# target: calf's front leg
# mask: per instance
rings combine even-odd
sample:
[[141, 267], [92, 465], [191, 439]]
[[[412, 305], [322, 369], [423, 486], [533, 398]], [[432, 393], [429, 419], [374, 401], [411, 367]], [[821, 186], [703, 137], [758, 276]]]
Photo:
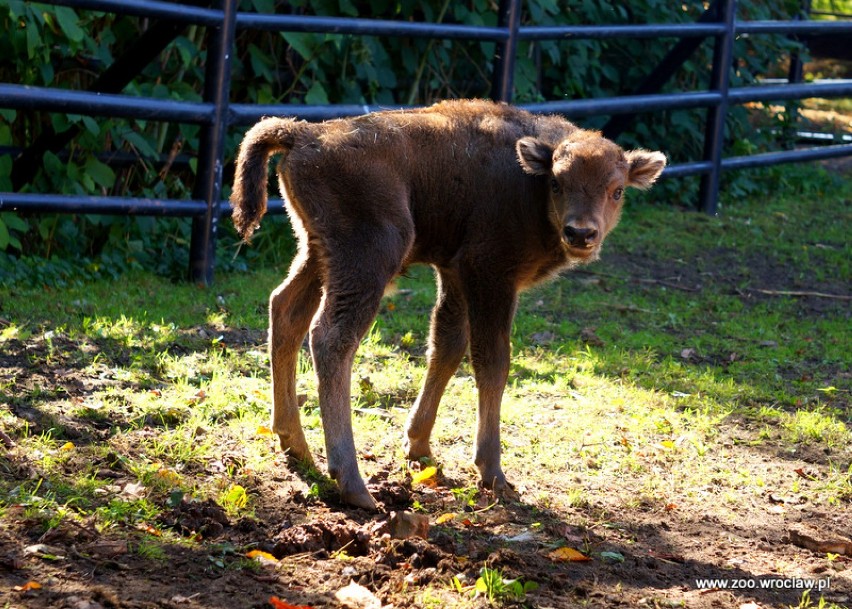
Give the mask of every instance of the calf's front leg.
[[508, 376], [510, 361], [510, 333], [517, 300], [517, 295], [512, 287], [492, 278], [477, 277], [468, 282], [467, 296], [470, 331], [471, 356], [478, 392], [479, 403], [474, 461], [479, 470], [483, 486], [493, 489], [498, 496], [516, 498], [517, 494], [502, 472], [500, 461], [500, 412], [502, 397]]
[[448, 382], [457, 369], [466, 351], [468, 343], [468, 325], [465, 299], [458, 274], [449, 270], [437, 269], [437, 300], [432, 313], [427, 361], [427, 371], [424, 384], [409, 416], [406, 431], [406, 453], [409, 460], [415, 461], [424, 457], [431, 457], [430, 438], [434, 425], [440, 401]]

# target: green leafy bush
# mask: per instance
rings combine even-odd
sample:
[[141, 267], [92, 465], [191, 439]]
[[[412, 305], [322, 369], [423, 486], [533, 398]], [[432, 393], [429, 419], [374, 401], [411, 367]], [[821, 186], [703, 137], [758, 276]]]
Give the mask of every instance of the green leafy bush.
[[[489, 96], [495, 49], [493, 42], [239, 30], [233, 60], [231, 100], [243, 103], [286, 103], [427, 104], [441, 98]], [[196, 170], [200, 128], [192, 125], [0, 109], [0, 191], [191, 199]], [[17, 278], [33, 276], [33, 266], [42, 269], [45, 278], [67, 276], [68, 272], [115, 273], [137, 266], [176, 276], [185, 273], [190, 220], [119, 216], [6, 213], [0, 214], [0, 276]], [[0, 6], [0, 23], [7, 35], [0, 38], [0, 81], [84, 91], [151, 26], [149, 20], [15, 0], [8, 0]], [[516, 102], [617, 96], [631, 93], [677, 40], [618, 40], [525, 41], [519, 45], [514, 81]], [[488, 25], [496, 25], [495, 0], [396, 0], [242, 0], [239, 10]], [[529, 0], [522, 5], [524, 25], [666, 23], [693, 23], [704, 9], [702, 2], [673, 3], [657, 0], [564, 3], [553, 0]], [[188, 26], [166, 49], [122, 90], [128, 94], [190, 101], [201, 99], [206, 53], [205, 27]], [[705, 110], [685, 110], [641, 115], [629, 131], [618, 138], [621, 143], [665, 150], [674, 163], [701, 158]], [[749, 84], [762, 75], [783, 73], [783, 60], [796, 45], [783, 36], [740, 37], [736, 43], [734, 85]], [[254, 257], [282, 263], [293, 250], [288, 230], [278, 221], [259, 235], [255, 248], [240, 248], [228, 222], [221, 223], [219, 268], [241, 268]], [[707, 40], [665, 87], [665, 91], [702, 90], [709, 86], [712, 40]], [[23, 176], [12, 160], [19, 150], [70, 133], [67, 144], [46, 152], [34, 173]], [[728, 120], [729, 153], [745, 142], [756, 152], [772, 144], [755, 140], [743, 108], [732, 108]], [[774, 3], [755, 0], [740, 3], [740, 19], [787, 18], [796, 11], [796, 2]], [[656, 197], [688, 204], [694, 199], [695, 180], [669, 180]], [[226, 149], [230, 160], [243, 133], [239, 128], [229, 131]], [[585, 126], [601, 127], [606, 116], [581, 121]], [[68, 267], [61, 260], [81, 261]]]

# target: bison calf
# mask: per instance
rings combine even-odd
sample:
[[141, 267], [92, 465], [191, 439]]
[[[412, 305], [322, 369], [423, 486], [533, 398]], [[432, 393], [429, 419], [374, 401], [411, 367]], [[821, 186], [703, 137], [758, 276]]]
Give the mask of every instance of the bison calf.
[[282, 155], [278, 168], [281, 191], [300, 247], [286, 280], [272, 293], [270, 301], [270, 349], [273, 395], [273, 427], [283, 449], [296, 459], [312, 460], [300, 423], [295, 374], [298, 350], [309, 331], [330, 475], [337, 481], [344, 502], [370, 509], [376, 506], [359, 473], [350, 416], [350, 377], [355, 351], [378, 311], [386, 285], [412, 263], [430, 263], [437, 273], [437, 301], [432, 313], [426, 379], [408, 420], [406, 449], [409, 460], [430, 456], [430, 437], [443, 391], [469, 348], [478, 391], [479, 406], [474, 458], [484, 485], [503, 495], [513, 492], [500, 466], [500, 404], [510, 364], [510, 332], [519, 292], [574, 265], [596, 259], [604, 239], [619, 220], [625, 187], [648, 188], [666, 165], [663, 153], [635, 150], [626, 152], [596, 132], [581, 129], [558, 116], [537, 116], [509, 106], [482, 101], [448, 101], [424, 109], [382, 112], [321, 123], [308, 123], [286, 118], [264, 118], [247, 133], [239, 151], [233, 194], [233, 218], [239, 234], [248, 241], [267, 207], [267, 159], [278, 152]]

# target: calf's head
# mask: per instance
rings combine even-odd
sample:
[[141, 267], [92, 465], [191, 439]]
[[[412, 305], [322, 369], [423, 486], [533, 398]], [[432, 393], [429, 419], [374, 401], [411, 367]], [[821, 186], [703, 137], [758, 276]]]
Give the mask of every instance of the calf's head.
[[556, 145], [531, 137], [520, 138], [516, 144], [518, 159], [524, 171], [532, 175], [547, 177], [549, 181], [550, 212], [551, 220], [562, 235], [563, 242], [570, 256], [582, 261], [594, 259], [598, 254], [605, 237], [617, 224], [622, 209], [624, 188], [631, 187], [645, 189], [651, 186], [665, 167], [666, 159], [662, 153], [642, 150], [623, 151], [618, 145], [604, 138], [597, 132], [579, 130]]

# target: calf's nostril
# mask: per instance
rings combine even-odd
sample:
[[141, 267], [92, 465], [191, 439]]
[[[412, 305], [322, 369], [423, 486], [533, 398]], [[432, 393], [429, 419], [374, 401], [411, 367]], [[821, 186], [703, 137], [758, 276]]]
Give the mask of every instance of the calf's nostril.
[[568, 225], [564, 229], [564, 234], [566, 239], [571, 246], [578, 247], [585, 247], [593, 243], [597, 236], [597, 230], [589, 228], [579, 228]]

